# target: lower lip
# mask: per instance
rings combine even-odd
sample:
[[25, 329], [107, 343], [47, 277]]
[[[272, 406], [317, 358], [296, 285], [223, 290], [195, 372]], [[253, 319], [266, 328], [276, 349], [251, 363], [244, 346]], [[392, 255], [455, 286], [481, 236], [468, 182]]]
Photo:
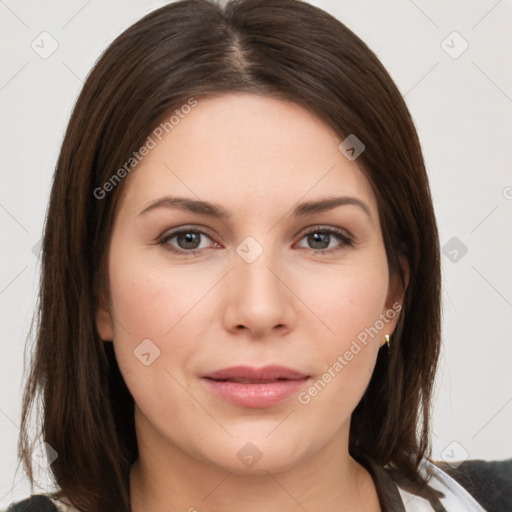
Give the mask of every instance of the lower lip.
[[235, 405], [253, 408], [262, 408], [274, 406], [282, 402], [302, 389], [309, 378], [306, 377], [302, 379], [290, 380], [284, 380], [267, 383], [244, 383], [225, 381], [218, 381], [207, 378], [201, 379], [212, 392], [220, 398]]

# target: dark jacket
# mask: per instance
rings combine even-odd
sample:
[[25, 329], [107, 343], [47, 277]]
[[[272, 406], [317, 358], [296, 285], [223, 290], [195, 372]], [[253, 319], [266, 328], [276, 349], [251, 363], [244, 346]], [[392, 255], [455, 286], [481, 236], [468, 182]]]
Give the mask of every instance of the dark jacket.
[[457, 481], [489, 512], [512, 512], [512, 459], [500, 461], [469, 460], [464, 462], [456, 468], [453, 468], [448, 464], [444, 462], [436, 462], [436, 465]]

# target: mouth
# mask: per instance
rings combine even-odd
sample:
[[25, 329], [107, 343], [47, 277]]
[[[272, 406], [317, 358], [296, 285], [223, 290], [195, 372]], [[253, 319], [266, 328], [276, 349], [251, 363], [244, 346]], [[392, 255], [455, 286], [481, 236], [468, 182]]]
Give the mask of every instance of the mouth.
[[298, 371], [281, 366], [274, 365], [260, 368], [245, 366], [231, 367], [216, 371], [203, 376], [201, 380], [209, 391], [216, 397], [237, 406], [253, 408], [265, 408], [280, 404], [304, 387], [310, 376]]
[[[287, 380], [300, 380], [298, 379], [293, 379], [281, 378], [268, 380], [262, 379], [238, 379], [234, 378], [224, 379], [214, 379], [212, 378], [209, 380], [213, 380], [219, 382], [235, 382], [245, 384], [264, 384], [277, 382]], [[210, 377], [206, 377], [204, 378], [208, 378]]]
[[204, 378], [208, 378], [219, 381], [235, 381], [240, 382], [244, 381], [250, 383], [275, 382], [281, 380], [297, 380], [305, 378], [309, 376], [299, 371], [282, 366], [276, 365], [268, 365], [261, 368], [246, 366], [236, 366], [214, 371], [203, 376]]

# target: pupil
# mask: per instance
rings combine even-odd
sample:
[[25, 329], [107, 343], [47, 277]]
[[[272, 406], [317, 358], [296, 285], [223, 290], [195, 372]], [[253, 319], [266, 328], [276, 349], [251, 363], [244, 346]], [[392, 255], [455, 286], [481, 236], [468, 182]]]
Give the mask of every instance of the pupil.
[[[325, 245], [326, 242], [328, 247], [329, 235], [330, 234], [323, 233], [315, 233], [310, 236], [312, 243], [315, 244], [318, 242]], [[316, 249], [320, 249], [325, 248], [325, 246], [317, 247], [313, 247]]]
[[[196, 233], [186, 233], [179, 236], [180, 240], [184, 239], [185, 243], [184, 242], [185, 247], [182, 248], [192, 249], [196, 248], [198, 244], [197, 245], [198, 239], [198, 234]], [[195, 242], [197, 243], [194, 243], [194, 238], [196, 238]]]

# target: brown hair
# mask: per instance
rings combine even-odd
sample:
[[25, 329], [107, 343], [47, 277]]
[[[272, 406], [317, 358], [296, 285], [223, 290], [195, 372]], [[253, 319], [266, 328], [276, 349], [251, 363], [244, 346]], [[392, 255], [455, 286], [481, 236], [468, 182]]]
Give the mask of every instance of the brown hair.
[[69, 122], [55, 172], [43, 238], [36, 346], [24, 395], [19, 454], [32, 481], [31, 446], [28, 431], [30, 411], [40, 397], [43, 403], [42, 430], [43, 439], [59, 453], [51, 468], [62, 495], [84, 511], [129, 511], [129, 470], [138, 453], [134, 428], [133, 401], [120, 373], [110, 343], [102, 342], [95, 328], [95, 312], [101, 296], [108, 296], [105, 265], [113, 219], [124, 180], [99, 199], [97, 191], [126, 163], [165, 115], [194, 98], [237, 91], [248, 92], [294, 102], [315, 113], [343, 138], [353, 133], [367, 146], [357, 161], [376, 194], [390, 273], [403, 279], [399, 258], [404, 255], [410, 267], [410, 279], [397, 329], [391, 339], [391, 350], [381, 349], [371, 382], [352, 416], [349, 448], [351, 455], [370, 470], [388, 465], [395, 477], [418, 487], [426, 483], [418, 470], [419, 461], [430, 452], [429, 437], [430, 403], [440, 344], [440, 271], [438, 235], [422, 153], [414, 125], [403, 98], [377, 57], [354, 33], [327, 12], [299, 0], [232, 0], [223, 5], [206, 0], [181, 0], [151, 12], [119, 36], [102, 55], [87, 78]]

